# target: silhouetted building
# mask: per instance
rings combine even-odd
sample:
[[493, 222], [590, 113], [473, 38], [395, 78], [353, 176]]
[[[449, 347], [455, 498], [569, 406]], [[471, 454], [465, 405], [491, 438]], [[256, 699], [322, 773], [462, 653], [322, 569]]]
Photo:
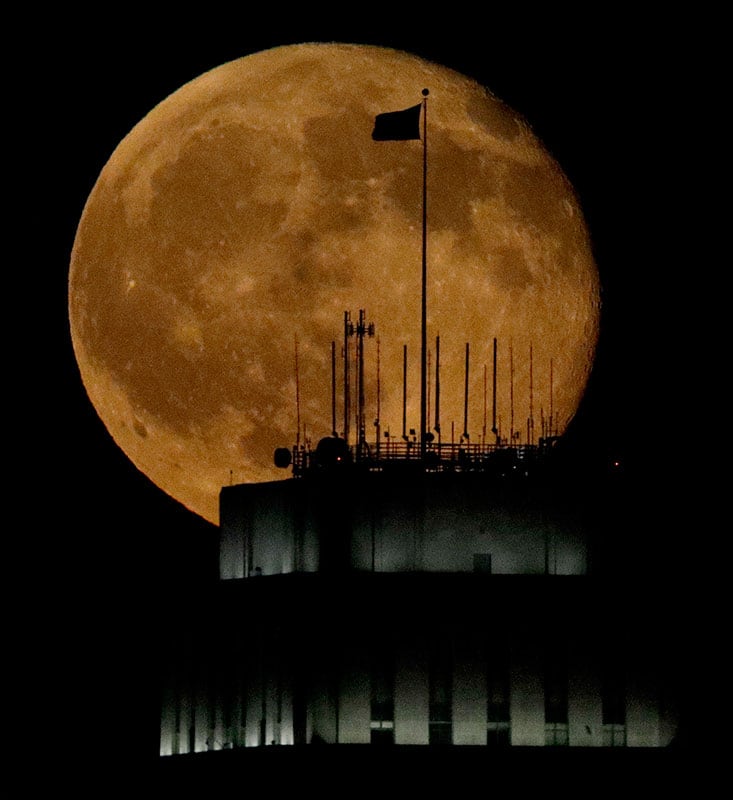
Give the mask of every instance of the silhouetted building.
[[491, 447], [453, 458], [445, 452], [430, 463], [408, 457], [359, 458], [352, 447], [343, 451], [351, 457], [320, 464], [315, 457], [290, 479], [272, 483], [224, 487], [221, 492], [220, 584], [171, 656], [164, 692], [160, 747], [162, 756], [269, 745], [412, 745], [502, 747], [659, 748], [671, 744], [677, 729], [677, 712], [670, 686], [663, 632], [650, 625], [642, 602], [604, 557], [604, 546], [626, 514], [614, 476], [598, 484], [567, 471], [549, 449]]

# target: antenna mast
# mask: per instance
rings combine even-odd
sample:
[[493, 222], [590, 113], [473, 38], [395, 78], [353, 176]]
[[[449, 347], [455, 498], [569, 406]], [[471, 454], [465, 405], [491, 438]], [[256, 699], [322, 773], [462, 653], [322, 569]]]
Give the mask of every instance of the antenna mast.
[[436, 335], [436, 360], [435, 371], [436, 375], [435, 380], [435, 424], [434, 428], [438, 435], [438, 442], [441, 443], [440, 409], [440, 336]]
[[406, 419], [406, 408], [407, 386], [407, 346], [405, 343], [403, 346], [403, 401], [402, 424], [402, 437], [404, 441], [407, 441]]
[[357, 366], [358, 398], [357, 405], [357, 447], [360, 455], [366, 443], [365, 412], [364, 373], [364, 336], [372, 337], [374, 334], [374, 327], [373, 323], [367, 324], [365, 320], [365, 312], [363, 309], [359, 311], [359, 319], [355, 331], [357, 338], [357, 346], [356, 350]]
[[344, 371], [344, 439], [348, 445], [349, 441], [350, 427], [350, 386], [349, 363], [349, 337], [353, 335], [354, 329], [353, 325], [350, 320], [350, 312], [344, 311], [344, 342], [343, 349]]
[[468, 406], [469, 384], [469, 344], [467, 341], [465, 348], [465, 373], [464, 396], [464, 423], [463, 438], [467, 441], [469, 440], [468, 427]]
[[493, 339], [493, 375], [492, 398], [492, 426], [491, 430], [495, 437], [495, 443], [499, 445], [499, 437], [497, 425], [496, 392], [497, 388], [497, 340], [495, 336]]
[[336, 345], [335, 341], [332, 341], [331, 346], [331, 373], [332, 395], [332, 436], [337, 437], [336, 422]]
[[430, 91], [426, 88], [422, 90], [423, 96], [423, 195], [422, 234], [422, 292], [421, 315], [421, 392], [420, 447], [421, 457], [424, 461], [426, 450], [427, 421], [426, 416], [426, 374], [427, 370], [426, 359], [427, 344], [426, 337], [427, 315], [427, 162], [427, 98]]
[[483, 409], [482, 432], [482, 437], [481, 441], [482, 447], [485, 446], [486, 438], [487, 410], [487, 368], [485, 363], [483, 366]]
[[296, 334], [294, 339], [295, 351], [295, 369], [296, 391], [296, 423], [297, 427], [296, 438], [296, 450], [300, 450], [300, 431], [301, 427], [300, 420], [300, 400], [299, 377], [299, 368], [298, 339]]
[[550, 362], [550, 392], [549, 415], [549, 435], [552, 436], [554, 435], [553, 430], [553, 360], [551, 357]]
[[514, 441], [514, 375], [513, 352], [512, 343], [510, 339], [509, 349], [510, 363], [510, 445], [513, 445]]
[[429, 428], [429, 422], [431, 414], [431, 406], [430, 402], [431, 388], [431, 358], [432, 354], [430, 350], [428, 350], [427, 355], [427, 381], [426, 410], [426, 414], [428, 422], [426, 424]]
[[529, 356], [529, 414], [528, 437], [528, 444], [533, 445], [534, 443], [534, 430], [533, 407], [533, 350], [532, 343], [530, 343]]
[[375, 423], [376, 433], [376, 450], [377, 458], [379, 461], [381, 442], [381, 390], [380, 367], [380, 338], [377, 336], [377, 410]]

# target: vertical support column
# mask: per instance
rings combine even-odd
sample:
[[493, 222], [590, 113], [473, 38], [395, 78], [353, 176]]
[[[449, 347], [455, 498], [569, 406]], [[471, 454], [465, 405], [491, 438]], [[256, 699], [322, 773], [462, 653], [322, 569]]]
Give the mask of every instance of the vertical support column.
[[161, 699], [162, 713], [161, 718], [160, 741], [159, 754], [163, 756], [175, 754], [174, 744], [176, 729], [175, 725], [177, 716], [176, 711], [176, 706], [178, 699], [174, 686], [174, 682], [170, 681], [166, 686]]

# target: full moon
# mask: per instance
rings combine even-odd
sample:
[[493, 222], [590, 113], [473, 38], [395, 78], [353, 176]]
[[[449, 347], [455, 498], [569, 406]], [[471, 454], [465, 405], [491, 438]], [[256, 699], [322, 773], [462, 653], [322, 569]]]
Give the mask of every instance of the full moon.
[[[101, 171], [84, 208], [72, 250], [69, 279], [69, 317], [74, 351], [86, 393], [112, 438], [140, 471], [188, 509], [217, 525], [219, 489], [225, 484], [279, 480], [290, 476], [273, 465], [273, 449], [317, 440], [332, 433], [332, 341], [341, 373], [345, 312], [374, 324], [375, 337], [364, 340], [366, 431], [372, 441], [378, 405], [381, 436], [402, 437], [403, 357], [407, 346], [407, 428], [420, 428], [421, 271], [423, 232], [423, 145], [427, 153], [427, 332], [432, 380], [430, 422], [434, 426], [435, 341], [440, 336], [440, 417], [443, 442], [464, 433], [465, 344], [470, 343], [468, 430], [473, 443], [492, 436], [493, 339], [497, 341], [496, 418], [501, 440], [519, 443], [564, 432], [582, 399], [598, 341], [601, 289], [589, 235], [576, 194], [561, 169], [524, 120], [485, 87], [452, 70], [401, 51], [373, 46], [317, 43], [276, 47], [224, 64], [187, 83], [150, 111], [118, 145]], [[371, 136], [377, 114], [407, 109], [421, 102], [423, 87], [430, 90], [421, 120], [428, 126], [426, 140], [374, 141]], [[337, 432], [345, 428], [339, 387]]]

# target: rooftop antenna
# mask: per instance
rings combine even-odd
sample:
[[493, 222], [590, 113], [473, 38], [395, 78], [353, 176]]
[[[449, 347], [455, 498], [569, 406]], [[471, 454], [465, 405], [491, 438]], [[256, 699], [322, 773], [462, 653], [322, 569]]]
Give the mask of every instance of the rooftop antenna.
[[295, 368], [296, 390], [296, 422], [297, 426], [296, 439], [296, 449], [300, 450], [300, 400], [299, 377], [299, 363], [298, 342], [297, 333], [294, 338], [295, 348]]
[[481, 442], [483, 448], [485, 446], [486, 438], [487, 412], [487, 368], [485, 363], [483, 366], [483, 409], [482, 432], [482, 437]]
[[495, 443], [499, 445], [499, 434], [497, 426], [496, 389], [497, 391], [497, 340], [495, 336], [493, 339], [493, 375], [492, 398], [492, 426], [491, 430], [495, 437]]
[[534, 430], [533, 407], [533, 350], [532, 343], [530, 343], [529, 352], [529, 411], [528, 434], [528, 444], [533, 445], [534, 443]]
[[332, 396], [331, 400], [332, 410], [332, 436], [337, 438], [336, 421], [336, 345], [335, 341], [332, 341], [331, 346], [331, 374]]
[[403, 400], [402, 423], [402, 437], [404, 441], [408, 441], [406, 425], [406, 408], [407, 386], [407, 346], [405, 343], [403, 346]]
[[357, 446], [360, 452], [365, 445], [366, 441], [365, 414], [364, 371], [364, 337], [374, 337], [375, 328], [373, 323], [366, 324], [365, 312], [362, 308], [359, 312], [359, 319], [355, 331], [357, 338], [357, 344], [356, 353], [358, 372], [357, 371], [358, 391], [357, 420], [358, 439]]
[[344, 311], [344, 342], [343, 349], [344, 371], [344, 439], [348, 445], [349, 441], [350, 427], [350, 386], [349, 363], [349, 337], [354, 333], [354, 327], [350, 319], [350, 312]]
[[438, 441], [440, 445], [441, 439], [440, 412], [440, 336], [436, 335], [436, 353], [435, 376], [435, 423], [434, 428], [438, 435]]
[[380, 338], [377, 336], [377, 409], [375, 422], [376, 434], [376, 450], [377, 458], [379, 460], [381, 440], [381, 389], [380, 366]]
[[554, 435], [553, 430], [553, 360], [551, 357], [550, 362], [550, 398], [549, 407], [549, 435], [552, 436]]
[[469, 384], [469, 344], [467, 341], [465, 348], [465, 373], [464, 396], [464, 415], [463, 438], [467, 441], [469, 440], [468, 425], [468, 406]]
[[427, 317], [427, 167], [428, 163], [427, 154], [427, 98], [430, 91], [426, 88], [422, 89], [423, 100], [423, 150], [422, 239], [422, 292], [421, 315], [421, 405], [420, 438], [421, 457], [424, 463], [426, 449], [427, 420], [426, 415], [426, 359], [427, 343], [426, 339]]
[[[431, 394], [431, 356], [432, 354], [430, 350], [428, 350], [427, 355], [427, 389], [426, 410], [427, 418], [429, 421], [431, 414], [430, 396]], [[429, 422], [427, 424], [429, 427]]]
[[514, 444], [514, 375], [513, 352], [513, 347], [510, 339], [509, 349], [510, 365], [510, 444]]

